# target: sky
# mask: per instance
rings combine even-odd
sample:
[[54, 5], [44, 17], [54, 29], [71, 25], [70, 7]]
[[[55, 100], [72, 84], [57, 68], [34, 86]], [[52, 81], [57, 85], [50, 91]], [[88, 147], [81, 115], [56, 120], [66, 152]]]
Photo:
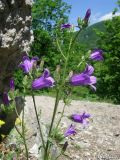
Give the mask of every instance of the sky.
[[[84, 17], [85, 14], [87, 9], [90, 8], [92, 13], [90, 19], [90, 23], [92, 24], [98, 22], [102, 20], [110, 19], [112, 16], [112, 10], [116, 7], [117, 7], [116, 1], [118, 0], [63, 0], [72, 6], [71, 12], [69, 18], [69, 22], [73, 24], [76, 24], [77, 17]], [[119, 12], [118, 14], [120, 14]]]

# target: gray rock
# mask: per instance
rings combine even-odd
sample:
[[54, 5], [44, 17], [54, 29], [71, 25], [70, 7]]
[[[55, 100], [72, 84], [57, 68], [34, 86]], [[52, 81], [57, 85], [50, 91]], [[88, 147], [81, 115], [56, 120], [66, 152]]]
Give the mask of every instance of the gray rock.
[[9, 79], [12, 75], [12, 72], [18, 64], [22, 56], [23, 51], [27, 52], [30, 50], [30, 46], [33, 41], [33, 33], [31, 29], [31, 10], [32, 0], [0, 0], [0, 91], [3, 91], [8, 85]]
[[32, 148], [30, 148], [29, 152], [31, 156], [33, 156], [37, 158], [38, 158], [39, 150], [39, 146], [36, 144], [34, 144]]

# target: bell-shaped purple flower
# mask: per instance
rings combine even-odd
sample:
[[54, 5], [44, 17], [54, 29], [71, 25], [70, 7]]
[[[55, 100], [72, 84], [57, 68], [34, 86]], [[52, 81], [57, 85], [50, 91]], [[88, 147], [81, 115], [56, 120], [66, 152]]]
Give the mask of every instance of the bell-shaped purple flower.
[[80, 123], [84, 125], [85, 125], [89, 122], [85, 119], [87, 119], [91, 117], [91, 115], [85, 112], [81, 113], [83, 114], [75, 114], [71, 115], [71, 119], [76, 122]]
[[61, 27], [61, 29], [71, 28], [72, 25], [70, 24], [62, 24]]
[[74, 126], [71, 124], [64, 134], [65, 136], [66, 137], [71, 135], [75, 135], [76, 133], [75, 126]]
[[97, 49], [93, 51], [90, 56], [90, 59], [98, 61], [102, 61], [103, 59], [103, 51], [99, 49]]
[[91, 9], [88, 9], [86, 12], [84, 19], [85, 22], [88, 23], [91, 13]]
[[85, 70], [86, 71], [81, 72], [83, 73], [78, 74], [74, 74], [70, 79], [70, 84], [74, 86], [85, 86], [89, 85], [90, 86], [95, 90], [96, 90], [96, 87], [93, 85], [96, 84], [96, 78], [97, 77], [93, 76], [90, 75], [94, 72], [94, 68], [90, 65], [87, 64], [87, 66]]
[[28, 73], [32, 70], [34, 63], [36, 63], [38, 59], [38, 57], [34, 57], [30, 60], [31, 59], [27, 56], [24, 56], [23, 58], [23, 62], [20, 64], [19, 65], [20, 69], [21, 67], [25, 74], [26, 73], [27, 74]]
[[10, 81], [10, 89], [13, 90], [15, 89], [14, 79], [11, 78]]
[[43, 75], [33, 81], [32, 84], [32, 89], [36, 90], [39, 89], [51, 87], [54, 85], [55, 81], [54, 80], [50, 75], [50, 73], [48, 69], [45, 69], [43, 74], [41, 74]]
[[7, 92], [4, 92], [3, 95], [3, 104], [5, 105], [9, 105], [10, 101], [9, 101]]

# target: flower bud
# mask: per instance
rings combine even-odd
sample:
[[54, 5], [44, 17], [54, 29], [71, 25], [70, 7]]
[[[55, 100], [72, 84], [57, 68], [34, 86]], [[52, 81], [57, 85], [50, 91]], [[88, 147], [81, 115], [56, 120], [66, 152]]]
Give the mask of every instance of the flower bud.
[[85, 22], [88, 23], [91, 13], [91, 10], [89, 8], [86, 12], [84, 19]]
[[68, 142], [66, 141], [63, 146], [62, 151], [65, 152], [68, 146]]

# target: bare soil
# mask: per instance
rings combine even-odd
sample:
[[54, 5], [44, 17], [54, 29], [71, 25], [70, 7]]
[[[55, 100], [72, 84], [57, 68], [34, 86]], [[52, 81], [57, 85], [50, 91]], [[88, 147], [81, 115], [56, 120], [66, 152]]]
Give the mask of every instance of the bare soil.
[[[64, 132], [66, 129], [71, 123], [76, 125], [77, 130], [77, 134], [74, 136], [69, 137], [67, 140], [69, 144], [67, 149], [66, 154], [69, 157], [62, 157], [61, 160], [120, 160], [120, 105], [115, 105], [107, 103], [92, 102], [86, 101], [79, 101], [73, 100], [70, 106], [66, 106], [65, 113], [65, 117], [63, 118], [61, 126]], [[42, 96], [37, 96], [35, 97], [38, 108], [37, 106], [38, 111], [42, 110], [42, 120], [47, 124], [49, 124], [51, 119], [55, 99], [50, 97]], [[27, 96], [26, 101], [26, 107], [25, 105], [26, 111], [26, 120], [28, 127], [30, 131], [29, 133], [34, 136], [30, 138], [30, 146], [31, 148], [34, 142], [33, 137], [35, 137], [35, 128], [37, 128], [36, 123], [34, 123], [35, 119], [32, 98]], [[92, 116], [89, 123], [88, 127], [84, 129], [82, 125], [78, 123], [73, 122], [69, 119], [67, 117], [74, 113], [79, 113], [81, 112], [84, 111], [91, 114]], [[59, 107], [57, 112], [61, 112], [63, 107], [63, 102], [60, 102]], [[58, 113], [56, 118], [58, 118], [60, 114]], [[33, 123], [30, 122], [32, 121]]]

